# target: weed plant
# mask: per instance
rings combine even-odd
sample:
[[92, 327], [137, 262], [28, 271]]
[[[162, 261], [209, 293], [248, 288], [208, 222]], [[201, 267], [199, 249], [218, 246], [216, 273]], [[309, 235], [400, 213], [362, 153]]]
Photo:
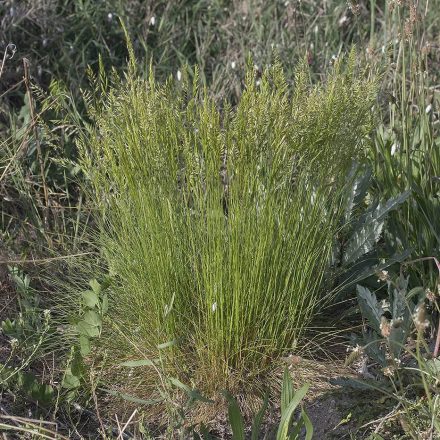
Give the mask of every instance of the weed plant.
[[[438, 176], [440, 172], [438, 132], [438, 94], [435, 87], [438, 77], [438, 56], [433, 47], [436, 43], [439, 22], [427, 5], [408, 2], [398, 5], [389, 4], [385, 27], [400, 37], [382, 47], [390, 62], [382, 64], [387, 67], [383, 85], [385, 101], [379, 107], [381, 124], [377, 127], [375, 139], [370, 158], [376, 183], [373, 192], [389, 198], [407, 190], [411, 191], [411, 197], [407, 200], [403, 209], [397, 210], [391, 215], [384, 235], [388, 246], [387, 253], [392, 249], [411, 252], [414, 258], [437, 255], [440, 249], [439, 231], [434, 219], [440, 215], [438, 199], [439, 187]], [[437, 272], [429, 259], [426, 264], [422, 265], [413, 272], [412, 281], [417, 285], [429, 283], [433, 289], [435, 280], [431, 275]]]
[[341, 196], [352, 161], [364, 156], [363, 140], [371, 125], [370, 111], [377, 84], [356, 69], [354, 52], [345, 63], [336, 63], [325, 84], [310, 86], [308, 70], [304, 62], [297, 70], [295, 90], [289, 92], [280, 66], [267, 70], [259, 83], [252, 68], [248, 72], [245, 91], [235, 111], [225, 103], [221, 112], [205, 90], [198, 90], [198, 81], [158, 84], [151, 72], [147, 81], [137, 78], [134, 58], [126, 82], [118, 82], [108, 90], [104, 103], [94, 114], [96, 130], [81, 143], [82, 163], [92, 189], [92, 197], [100, 212], [98, 240], [110, 271], [117, 281], [110, 299], [109, 318], [121, 331], [103, 333], [102, 343], [113, 348], [113, 358], [135, 356], [126, 340], [130, 338], [142, 346], [149, 358], [154, 357], [156, 346], [167, 340], [176, 344], [170, 363], [181, 372], [187, 370], [204, 389], [234, 385], [235, 376], [242, 384], [266, 370], [272, 360], [283, 353], [295, 350], [316, 310], [326, 302], [322, 281], [330, 260], [334, 235], [342, 219]]

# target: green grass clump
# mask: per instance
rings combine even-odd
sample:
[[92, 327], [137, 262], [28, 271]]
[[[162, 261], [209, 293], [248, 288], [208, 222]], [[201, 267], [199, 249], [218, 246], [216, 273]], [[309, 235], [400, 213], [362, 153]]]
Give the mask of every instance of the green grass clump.
[[293, 93], [288, 89], [279, 65], [267, 71], [259, 84], [252, 72], [247, 75], [246, 88], [236, 109], [232, 111], [225, 103], [221, 112], [205, 91], [198, 91], [196, 82], [157, 84], [151, 73], [148, 80], [136, 79], [132, 70], [126, 83], [111, 87], [103, 106], [95, 113], [96, 131], [82, 143], [82, 160], [99, 213], [99, 244], [116, 281], [110, 303], [110, 320], [119, 331], [104, 331], [102, 342], [116, 348], [111, 357], [140, 356], [126, 341], [131, 340], [146, 356], [154, 356], [157, 344], [172, 340], [178, 342], [170, 362], [190, 369], [197, 382], [208, 377], [202, 388], [227, 384], [227, 378], [236, 372], [242, 381], [271, 367], [269, 361], [284, 352], [294, 350], [315, 312], [325, 301], [322, 282], [328, 266], [334, 237], [341, 221], [340, 195], [353, 160], [363, 155], [362, 141], [370, 122], [370, 110], [375, 94], [375, 83], [355, 73], [355, 58], [353, 54], [345, 67], [338, 62], [324, 85], [310, 86], [305, 64], [298, 69]]

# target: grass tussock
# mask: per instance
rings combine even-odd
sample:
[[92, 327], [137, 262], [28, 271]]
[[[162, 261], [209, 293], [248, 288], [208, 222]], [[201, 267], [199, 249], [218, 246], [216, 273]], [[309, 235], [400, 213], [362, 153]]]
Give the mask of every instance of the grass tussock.
[[280, 65], [267, 69], [260, 83], [249, 68], [244, 92], [236, 109], [232, 110], [224, 103], [221, 111], [205, 90], [198, 90], [198, 81], [158, 84], [151, 73], [147, 80], [136, 78], [133, 66], [126, 82], [117, 81], [108, 91], [103, 105], [95, 111], [95, 133], [81, 143], [82, 160], [98, 210], [99, 243], [115, 282], [112, 288], [108, 325], [101, 338], [101, 344], [113, 348], [112, 358], [157, 357], [157, 345], [169, 341], [176, 342], [166, 364], [191, 378], [203, 389], [211, 391], [226, 386], [237, 376], [242, 384], [266, 371], [277, 356], [296, 349], [314, 313], [326, 300], [322, 282], [329, 264], [334, 236], [341, 223], [340, 197], [351, 163], [363, 155], [363, 139], [370, 126], [370, 110], [375, 95], [376, 83], [357, 70], [353, 52], [346, 62], [336, 62], [325, 84], [311, 86], [306, 64], [297, 69], [294, 92], [288, 91]]

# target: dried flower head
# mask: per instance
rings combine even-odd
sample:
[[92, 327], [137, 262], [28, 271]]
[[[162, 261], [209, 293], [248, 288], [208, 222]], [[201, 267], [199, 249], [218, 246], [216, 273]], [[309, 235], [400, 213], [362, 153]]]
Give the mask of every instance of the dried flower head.
[[361, 8], [360, 3], [358, 3], [354, 0], [348, 0], [348, 6], [352, 13], [356, 16], [360, 14], [360, 10]]
[[429, 322], [426, 318], [426, 313], [424, 305], [423, 304], [418, 307], [417, 308], [413, 316], [414, 323], [417, 330], [417, 331], [422, 332], [427, 328], [429, 327]]
[[378, 272], [377, 271], [378, 281], [385, 281], [389, 280], [390, 277], [389, 276], [388, 271], [384, 270], [382, 270]]
[[356, 345], [356, 347], [348, 347], [347, 350], [349, 353], [345, 361], [345, 365], [348, 366], [352, 364], [356, 361], [362, 356], [363, 352], [363, 347]]
[[395, 372], [395, 368], [392, 366], [388, 366], [382, 369], [382, 374], [383, 372], [384, 376], [391, 377], [393, 376]]
[[416, 22], [418, 21], [417, 8], [416, 4], [415, 3], [411, 3], [409, 7], [409, 18], [406, 19], [404, 27], [404, 37], [407, 41], [410, 37], [412, 37]]
[[391, 325], [387, 318], [384, 316], [381, 317], [381, 322], [380, 327], [381, 333], [383, 337], [387, 338], [390, 336], [391, 330]]
[[435, 293], [430, 289], [428, 289], [430, 288], [426, 289], [426, 297], [430, 303], [433, 303], [435, 301], [436, 297]]

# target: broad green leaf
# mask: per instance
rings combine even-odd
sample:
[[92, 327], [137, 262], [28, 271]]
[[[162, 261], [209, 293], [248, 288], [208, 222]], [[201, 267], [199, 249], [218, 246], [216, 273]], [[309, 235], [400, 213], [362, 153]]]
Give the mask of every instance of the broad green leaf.
[[402, 318], [407, 314], [408, 309], [407, 304], [407, 300], [405, 294], [405, 292], [395, 288], [393, 289], [392, 302], [392, 311], [391, 309], [393, 319]]
[[228, 415], [233, 435], [232, 440], [245, 440], [244, 420], [241, 414], [240, 409], [236, 401], [229, 393], [225, 391], [223, 393], [226, 398], [228, 402]]
[[391, 327], [390, 334], [388, 338], [390, 347], [391, 353], [394, 359], [399, 358], [404, 342], [406, 341], [407, 335], [404, 322], [402, 321], [399, 326], [393, 325]]
[[393, 210], [407, 200], [411, 193], [411, 190], [408, 190], [395, 197], [390, 199], [383, 205], [380, 204], [373, 213], [373, 219], [380, 220], [384, 219], [387, 214], [392, 210]]
[[159, 350], [164, 349], [175, 346], [177, 343], [177, 341], [175, 340], [171, 340], [173, 341], [170, 341], [157, 345], [157, 347]]
[[97, 306], [99, 302], [99, 298], [97, 294], [93, 291], [91, 290], [87, 290], [81, 293], [84, 303], [88, 308], [93, 308]]
[[437, 359], [431, 359], [425, 362], [424, 367], [423, 369], [428, 372], [434, 375], [434, 376], [438, 376], [440, 373], [440, 358], [435, 358]]
[[147, 359], [140, 359], [142, 360], [137, 360], [127, 361], [120, 364], [119, 363], [120, 366], [129, 367], [151, 366], [154, 366], [154, 362]]
[[287, 409], [295, 393], [291, 377], [289, 372], [287, 368], [284, 371], [282, 388], [281, 397], [281, 414], [283, 414], [286, 409]]
[[82, 377], [84, 375], [86, 368], [84, 362], [84, 360], [81, 355], [76, 349], [73, 358], [69, 367], [70, 369], [71, 374], [78, 377]]
[[252, 426], [251, 436], [251, 440], [259, 440], [261, 437], [261, 427], [268, 405], [268, 396], [266, 395], [264, 399], [262, 407], [260, 409], [256, 415], [253, 421]]
[[62, 387], [70, 390], [78, 388], [80, 385], [80, 378], [72, 374], [70, 368], [66, 371], [66, 373], [62, 382]]
[[91, 349], [90, 341], [88, 337], [83, 334], [81, 334], [79, 339], [80, 343], [80, 351], [82, 356], [86, 356], [90, 353]]
[[346, 247], [344, 258], [344, 263], [355, 263], [359, 258], [372, 250], [379, 239], [382, 232], [386, 215], [392, 210], [396, 208], [406, 200], [410, 196], [410, 191], [406, 191], [398, 196], [389, 200], [384, 204], [378, 204], [373, 211], [367, 212], [360, 221], [353, 234], [350, 238]]
[[101, 290], [101, 285], [99, 283], [96, 279], [92, 279], [89, 283], [89, 284], [92, 289], [98, 296], [99, 298], [99, 293], [100, 295], [102, 288]]
[[362, 286], [357, 285], [357, 294], [358, 300], [362, 315], [368, 320], [368, 324], [379, 334], [381, 333], [380, 326], [381, 322], [382, 310], [380, 306], [377, 301], [376, 296], [368, 289]]
[[361, 257], [369, 252], [373, 249], [381, 234], [383, 228], [384, 222], [369, 218], [361, 227], [354, 232], [347, 243], [343, 259], [345, 264], [354, 263]]
[[100, 316], [95, 312], [91, 310], [89, 310], [85, 313], [84, 317], [84, 321], [93, 326], [99, 327], [102, 323], [102, 320]]
[[347, 188], [344, 199], [345, 212], [344, 219], [345, 223], [349, 223], [351, 219], [353, 214], [353, 210], [356, 205], [362, 201], [366, 194], [367, 189], [370, 183], [372, 172], [371, 168], [369, 166], [367, 169], [358, 167], [358, 164], [354, 164], [347, 178], [348, 182], [352, 181], [352, 184]]
[[357, 379], [349, 377], [339, 377], [330, 379], [330, 384], [341, 387], [350, 388], [354, 390], [372, 391], [370, 390], [374, 389], [380, 389], [387, 392], [390, 388], [389, 382], [384, 382], [386, 381], [379, 382], [373, 379]]
[[79, 334], [82, 335], [90, 337], [95, 337], [99, 336], [99, 327], [92, 325], [87, 322], [83, 320], [79, 322], [76, 326], [76, 328]]
[[207, 403], [215, 403], [214, 401], [203, 396], [198, 390], [194, 389], [193, 388], [189, 394], [190, 400], [191, 401], [197, 401]]
[[296, 391], [294, 396], [289, 405], [284, 412], [281, 418], [281, 421], [277, 433], [276, 440], [286, 440], [289, 438], [288, 435], [289, 429], [291, 422], [292, 417], [296, 409], [306, 394], [310, 385], [306, 384], [301, 388], [297, 391]]
[[22, 389], [31, 397], [35, 400], [42, 404], [48, 404], [52, 400], [53, 394], [53, 388], [47, 384], [43, 384], [31, 373], [25, 373], [19, 372], [17, 375], [17, 382], [18, 386]]
[[368, 331], [363, 334], [362, 343], [365, 353], [371, 358], [380, 364], [384, 367], [387, 366], [386, 354], [382, 344], [382, 336], [379, 337], [374, 331]]
[[127, 394], [112, 390], [104, 388], [99, 389], [113, 396], [121, 398], [127, 401], [143, 405], [155, 405], [155, 404], [163, 402], [164, 398], [156, 399], [152, 399], [148, 400], [137, 398], [133, 396]]
[[184, 384], [178, 379], [173, 377], [172, 377], [169, 379], [172, 384], [177, 387], [189, 394], [192, 392], [191, 388]]
[[302, 420], [303, 419], [306, 431], [306, 433], [305, 440], [312, 440], [313, 436], [314, 428], [313, 430], [313, 425], [307, 413], [303, 408], [301, 412], [302, 416]]

